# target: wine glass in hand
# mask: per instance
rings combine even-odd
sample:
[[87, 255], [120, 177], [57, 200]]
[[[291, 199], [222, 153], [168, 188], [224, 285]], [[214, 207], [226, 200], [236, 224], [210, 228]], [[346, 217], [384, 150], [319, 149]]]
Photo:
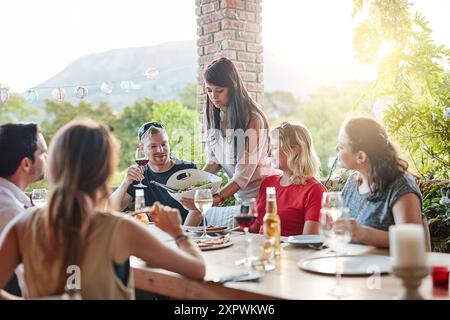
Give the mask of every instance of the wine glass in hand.
[[[149, 160], [147, 156], [143, 151], [141, 148], [137, 148], [135, 154], [135, 160], [141, 171], [144, 172], [146, 164], [147, 165], [149, 161]], [[143, 184], [142, 185], [142, 181], [138, 181], [140, 182], [136, 185], [134, 185], [134, 187], [141, 188], [146, 188], [147, 186]]]
[[210, 189], [199, 189], [195, 191], [194, 202], [197, 209], [202, 213], [203, 219], [204, 232], [200, 238], [205, 239], [211, 239], [214, 237], [209, 236], [206, 231], [206, 220], [205, 215], [208, 210], [212, 207], [213, 201], [213, 197]]

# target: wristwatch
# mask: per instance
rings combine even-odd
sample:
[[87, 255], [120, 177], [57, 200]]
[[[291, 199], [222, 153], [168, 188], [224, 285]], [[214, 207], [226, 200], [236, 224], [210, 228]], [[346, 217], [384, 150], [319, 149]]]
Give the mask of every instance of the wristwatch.
[[213, 196], [216, 197], [216, 195], [219, 199], [219, 203], [218, 201], [217, 205], [220, 206], [225, 202], [225, 198], [219, 193], [217, 193]]

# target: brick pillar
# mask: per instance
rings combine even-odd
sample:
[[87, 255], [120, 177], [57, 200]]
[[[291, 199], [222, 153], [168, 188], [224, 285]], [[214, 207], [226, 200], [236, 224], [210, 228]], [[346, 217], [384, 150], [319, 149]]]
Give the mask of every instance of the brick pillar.
[[198, 41], [197, 39], [199, 69], [198, 110], [202, 113], [206, 100], [202, 73], [206, 65], [215, 58], [224, 56], [234, 61], [248, 90], [253, 98], [262, 106], [263, 102], [263, 52], [261, 42], [261, 6], [262, 0], [196, 0], [197, 29]]

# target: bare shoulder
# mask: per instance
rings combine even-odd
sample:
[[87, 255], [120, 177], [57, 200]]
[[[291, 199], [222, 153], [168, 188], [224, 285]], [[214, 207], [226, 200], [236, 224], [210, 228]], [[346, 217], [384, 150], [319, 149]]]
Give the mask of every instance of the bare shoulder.
[[137, 230], [138, 230], [139, 224], [133, 218], [126, 215], [116, 213], [112, 213], [120, 220], [118, 227], [117, 228], [117, 232], [119, 236], [126, 236], [131, 234]]
[[12, 220], [10, 224], [11, 228], [12, 229], [17, 233], [22, 235], [25, 231], [27, 225], [31, 219], [32, 215], [34, 214], [38, 214], [36, 208], [31, 208], [23, 212], [18, 215]]
[[153, 238], [153, 236], [146, 226], [140, 222], [130, 216], [122, 215], [121, 220], [118, 226], [116, 231], [118, 239], [128, 240], [132, 243], [137, 241], [141, 241], [145, 239]]
[[402, 195], [395, 201], [394, 206], [396, 205], [409, 206], [415, 206], [420, 207], [420, 199], [418, 195], [416, 193], [412, 192], [409, 192]]
[[23, 212], [13, 218], [6, 226], [0, 234], [0, 243], [8, 239], [11, 241], [15, 241], [20, 244], [24, 238], [26, 227], [31, 218], [32, 212], [36, 211], [34, 210], [30, 211], [31, 209]]
[[393, 205], [392, 210], [394, 217], [396, 223], [421, 223], [422, 214], [421, 211], [421, 203], [418, 195], [412, 192], [404, 194], [397, 199]]

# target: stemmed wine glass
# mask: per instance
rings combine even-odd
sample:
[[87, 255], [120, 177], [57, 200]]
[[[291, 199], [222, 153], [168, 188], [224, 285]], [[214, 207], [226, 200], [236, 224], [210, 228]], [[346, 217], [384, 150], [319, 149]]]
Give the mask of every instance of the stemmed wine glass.
[[[135, 160], [137, 164], [138, 165], [139, 165], [142, 172], [144, 172], [146, 164], [147, 165], [149, 161], [149, 160], [147, 156], [143, 151], [141, 148], [137, 148], [135, 154]], [[142, 180], [136, 185], [134, 185], [134, 187], [139, 188], [146, 188], [147, 186], [143, 184], [142, 185]]]
[[203, 219], [204, 232], [200, 238], [203, 239], [213, 239], [213, 237], [209, 236], [206, 231], [206, 220], [205, 215], [208, 210], [212, 207], [213, 201], [213, 197], [210, 189], [206, 188], [207, 189], [199, 189], [195, 191], [194, 200], [195, 205], [200, 212], [202, 213]]
[[48, 197], [48, 190], [46, 189], [33, 189], [32, 193], [31, 198], [33, 205], [39, 208], [40, 208], [44, 207], [47, 201]]
[[348, 209], [344, 207], [342, 196], [340, 192], [324, 192], [322, 198], [322, 204], [320, 221], [321, 233], [324, 236], [326, 245], [335, 252], [336, 270], [336, 285], [331, 291], [331, 295], [338, 297], [338, 298], [351, 293], [351, 289], [341, 285], [341, 279], [342, 271], [341, 269], [342, 263], [339, 258], [345, 251], [345, 245], [351, 241], [351, 232]]
[[[249, 235], [248, 231], [250, 226], [254, 223], [257, 218], [258, 213], [257, 208], [256, 199], [252, 198], [249, 202], [244, 202], [241, 204], [240, 211], [234, 217], [240, 227], [244, 230], [245, 234], [246, 252], [246, 256], [244, 260], [243, 259], [244, 263], [251, 271], [252, 263], [254, 261], [258, 259], [253, 255], [252, 245], [252, 241]], [[237, 260], [240, 262], [243, 260]]]

